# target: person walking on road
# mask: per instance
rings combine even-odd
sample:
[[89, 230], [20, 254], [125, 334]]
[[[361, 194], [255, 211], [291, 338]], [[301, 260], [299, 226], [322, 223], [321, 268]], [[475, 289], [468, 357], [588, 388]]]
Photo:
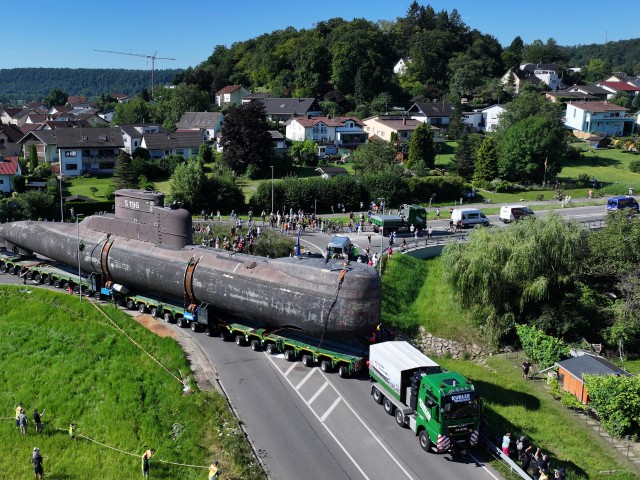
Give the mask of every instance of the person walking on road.
[[149, 479], [150, 464], [150, 460], [151, 456], [155, 453], [155, 449], [147, 449], [143, 455], [142, 456], [142, 472], [143, 478]]
[[38, 448], [34, 446], [33, 453], [31, 458], [31, 462], [34, 467], [34, 473], [36, 480], [43, 480], [43, 459]]

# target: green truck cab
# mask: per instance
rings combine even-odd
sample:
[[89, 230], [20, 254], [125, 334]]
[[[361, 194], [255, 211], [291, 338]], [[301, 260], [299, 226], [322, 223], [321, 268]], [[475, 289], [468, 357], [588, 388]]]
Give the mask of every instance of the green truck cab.
[[399, 210], [397, 215], [373, 215], [371, 218], [372, 225], [375, 232], [378, 233], [382, 230], [382, 234], [389, 234], [394, 231], [397, 232], [409, 232], [411, 225], [420, 230], [425, 229], [427, 225], [427, 212], [425, 208], [419, 205], [413, 205], [403, 204]]
[[370, 388], [375, 403], [382, 404], [386, 413], [394, 416], [399, 426], [411, 429], [419, 438], [420, 445], [426, 452], [435, 449], [438, 453], [450, 451], [465, 451], [478, 443], [479, 435], [478, 431], [481, 402], [473, 384], [459, 373], [445, 371], [439, 365], [406, 342], [392, 341], [371, 345], [369, 355], [369, 371], [372, 378], [376, 383]]

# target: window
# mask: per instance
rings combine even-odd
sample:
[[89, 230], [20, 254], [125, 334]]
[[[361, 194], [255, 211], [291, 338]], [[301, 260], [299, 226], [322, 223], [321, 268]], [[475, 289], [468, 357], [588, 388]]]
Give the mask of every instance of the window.
[[4, 184], [4, 180], [2, 179], [0, 179], [0, 185], [3, 185]]
[[69, 171], [77, 171], [78, 169], [78, 165], [76, 164], [67, 164], [66, 166], [66, 170]]
[[175, 154], [178, 155], [184, 155], [184, 153], [183, 149], [175, 149]]
[[133, 142], [133, 146], [136, 147], [138, 147], [138, 142], [137, 140]]
[[75, 157], [77, 156], [77, 152], [74, 150], [70, 150], [72, 151], [65, 151], [65, 157]]

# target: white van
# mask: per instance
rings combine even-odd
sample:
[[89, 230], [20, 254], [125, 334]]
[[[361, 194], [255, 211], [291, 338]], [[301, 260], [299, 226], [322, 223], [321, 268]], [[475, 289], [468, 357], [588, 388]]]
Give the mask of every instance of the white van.
[[459, 225], [464, 228], [469, 227], [473, 227], [477, 225], [488, 226], [490, 221], [480, 209], [466, 208], [468, 209], [453, 209], [451, 216], [454, 225]]
[[529, 207], [521, 205], [508, 205], [506, 206], [502, 206], [500, 210], [499, 219], [505, 223], [509, 223], [513, 221], [516, 221], [527, 216], [535, 215], [534, 213]]

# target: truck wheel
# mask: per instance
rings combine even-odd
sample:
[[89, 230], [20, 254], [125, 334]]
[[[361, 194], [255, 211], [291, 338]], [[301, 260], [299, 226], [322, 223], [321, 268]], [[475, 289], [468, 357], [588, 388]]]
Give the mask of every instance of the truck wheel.
[[122, 297], [118, 296], [116, 297], [115, 298], [115, 302], [116, 306], [120, 307], [124, 307], [125, 303], [124, 299]]
[[330, 373], [331, 369], [331, 362], [328, 360], [322, 360], [320, 363], [320, 368], [322, 372], [326, 373]]
[[237, 346], [243, 346], [245, 343], [245, 337], [242, 335], [236, 335], [234, 340]]
[[312, 355], [306, 354], [304, 356], [303, 354], [301, 359], [304, 366], [309, 368], [313, 367], [314, 362], [313, 359]]
[[214, 332], [212, 328], [208, 325], [205, 328], [205, 332], [206, 336], [210, 337], [214, 336]]
[[61, 288], [62, 284], [62, 283], [59, 279], [55, 279], [53, 283], [54, 287], [59, 288]]
[[74, 294], [77, 295], [80, 293], [80, 287], [77, 285], [73, 286], [73, 290], [72, 288]]
[[16, 266], [12, 266], [11, 268], [10, 266], [9, 272], [11, 275], [15, 275], [18, 271], [18, 270]]
[[128, 299], [126, 303], [126, 305], [127, 309], [132, 310], [136, 309], [136, 305], [134, 301], [132, 299]]
[[98, 291], [94, 293], [94, 296], [95, 300], [99, 301], [102, 300], [102, 296], [100, 292]]
[[284, 351], [284, 356], [285, 360], [290, 361], [292, 361], [291, 362], [295, 360], [295, 352], [292, 350], [288, 349]]
[[230, 340], [230, 334], [228, 330], [226, 328], [222, 328], [220, 331], [220, 337], [222, 341], [226, 341], [225, 342]]
[[398, 409], [396, 409], [395, 416], [396, 422], [401, 428], [405, 428], [405, 417], [402, 411]]
[[33, 272], [29, 271], [26, 275], [27, 280], [33, 280]]
[[45, 285], [47, 285], [49, 286], [53, 284], [53, 280], [50, 276], [46, 276], [44, 280]]
[[163, 317], [165, 322], [167, 323], [171, 323], [173, 322], [173, 318], [171, 314], [172, 313], [166, 312]]
[[183, 328], [186, 326], [184, 318], [182, 316], [178, 316], [177, 318], [176, 316], [176, 322], [178, 327]]
[[197, 332], [198, 330], [198, 323], [196, 321], [192, 321], [190, 325], [191, 329], [193, 332]]
[[138, 311], [141, 313], [145, 313], [147, 309], [146, 310], [146, 305], [142, 303], [141, 303], [139, 304], [138, 305]]
[[42, 275], [39, 273], [35, 275], [34, 279], [36, 283], [41, 284], [43, 280]]
[[341, 365], [338, 369], [338, 373], [341, 378], [348, 378], [349, 376], [349, 370], [347, 366], [345, 365]]
[[423, 430], [420, 431], [419, 436], [419, 441], [421, 448], [425, 451], [429, 452], [431, 448], [431, 442], [428, 436], [427, 431], [423, 429]]
[[275, 344], [271, 343], [268, 343], [266, 346], [266, 350], [267, 354], [272, 355], [273, 355], [276, 353], [276, 349]]
[[157, 307], [152, 307], [150, 313], [150, 314], [153, 318], [157, 318]]
[[395, 406], [393, 404], [387, 397], [384, 397], [383, 402], [383, 407], [385, 411], [388, 415], [394, 415]]
[[252, 350], [257, 352], [261, 350], [260, 340], [254, 339], [252, 341], [251, 339], [250, 345]]
[[372, 396], [374, 400], [377, 404], [382, 404], [383, 398], [384, 398], [381, 392], [375, 387], [373, 387]]

